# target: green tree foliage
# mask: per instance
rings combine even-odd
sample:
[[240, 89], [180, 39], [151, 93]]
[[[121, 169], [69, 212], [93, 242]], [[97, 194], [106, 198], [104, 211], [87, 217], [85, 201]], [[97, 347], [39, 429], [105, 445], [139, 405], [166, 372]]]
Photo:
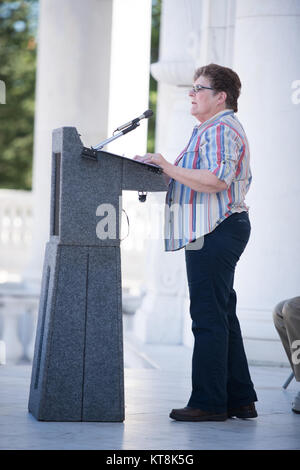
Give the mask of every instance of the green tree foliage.
[[[159, 57], [159, 40], [160, 24], [161, 4], [161, 0], [152, 0], [152, 19], [151, 42], [151, 63], [157, 62]], [[151, 153], [155, 152], [155, 132], [156, 114], [157, 92], [157, 83], [155, 79], [150, 75], [150, 86], [149, 103], [149, 107], [154, 113], [153, 117], [149, 119], [148, 126], [148, 134], [147, 151]]]
[[6, 104], [0, 104], [0, 188], [21, 189], [31, 189], [33, 141], [35, 81], [36, 57], [36, 47], [35, 36], [38, 0], [0, 1], [0, 78], [6, 85]]

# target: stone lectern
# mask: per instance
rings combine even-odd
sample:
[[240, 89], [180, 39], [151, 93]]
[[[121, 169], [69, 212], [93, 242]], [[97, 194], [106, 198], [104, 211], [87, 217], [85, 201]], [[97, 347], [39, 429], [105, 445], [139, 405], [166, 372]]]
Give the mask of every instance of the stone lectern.
[[[163, 191], [167, 189], [160, 169], [110, 153], [84, 148], [75, 127], [63, 127], [53, 131], [51, 207], [50, 240], [46, 246], [38, 320], [29, 401], [29, 410], [38, 420], [51, 421], [124, 421], [124, 395], [121, 279], [119, 221], [122, 190], [151, 191]], [[115, 229], [106, 237], [99, 233], [99, 216], [104, 215], [114, 208], [112, 220]]]

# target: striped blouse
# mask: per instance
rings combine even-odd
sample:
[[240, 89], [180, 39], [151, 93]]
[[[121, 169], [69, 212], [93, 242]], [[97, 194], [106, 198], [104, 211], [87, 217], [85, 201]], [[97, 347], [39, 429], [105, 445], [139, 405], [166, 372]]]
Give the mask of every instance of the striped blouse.
[[180, 167], [191, 169], [207, 169], [227, 183], [228, 188], [216, 193], [206, 193], [198, 192], [180, 183], [174, 179], [170, 179], [165, 208], [165, 251], [174, 251], [182, 248], [192, 241], [212, 231], [226, 218], [233, 213], [247, 211], [249, 209], [244, 200], [252, 179], [249, 158], [250, 160], [249, 146], [244, 129], [232, 110], [225, 109], [193, 129], [192, 135], [187, 145], [177, 158], [174, 164]]

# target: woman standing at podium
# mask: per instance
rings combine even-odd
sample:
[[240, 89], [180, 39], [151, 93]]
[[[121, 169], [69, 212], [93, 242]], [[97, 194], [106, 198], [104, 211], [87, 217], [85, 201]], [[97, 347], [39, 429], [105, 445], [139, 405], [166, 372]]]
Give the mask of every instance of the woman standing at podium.
[[195, 342], [192, 361], [192, 391], [187, 406], [181, 409], [173, 409], [170, 414], [171, 418], [182, 421], [223, 421], [228, 417], [253, 418], [257, 416], [254, 403], [257, 398], [250, 376], [238, 319], [236, 315], [236, 294], [233, 287], [235, 267], [248, 242], [251, 229], [247, 207], [244, 200], [252, 179], [249, 161], [249, 148], [245, 131], [235, 115], [241, 84], [238, 76], [232, 69], [213, 64], [195, 70], [194, 84], [189, 93], [191, 101], [191, 113], [200, 123], [194, 127], [190, 140], [172, 165], [161, 154], [156, 153], [134, 158], [160, 166], [169, 179], [169, 187], [166, 200], [165, 233], [165, 251], [173, 251], [184, 248], [190, 299], [190, 311]]

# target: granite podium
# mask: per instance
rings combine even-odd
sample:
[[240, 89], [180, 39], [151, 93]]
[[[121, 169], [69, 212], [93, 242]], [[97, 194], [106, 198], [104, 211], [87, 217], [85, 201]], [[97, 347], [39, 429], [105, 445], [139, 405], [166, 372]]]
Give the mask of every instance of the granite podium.
[[[50, 240], [46, 245], [38, 319], [28, 407], [36, 419], [47, 421], [124, 421], [124, 388], [120, 240], [121, 190], [152, 191], [163, 191], [167, 189], [162, 173], [159, 168], [106, 152], [89, 149], [83, 146], [78, 133], [74, 127], [65, 127], [53, 130], [50, 229]], [[104, 234], [109, 219], [115, 229]], [[104, 219], [111, 209], [115, 210], [112, 218]]]

